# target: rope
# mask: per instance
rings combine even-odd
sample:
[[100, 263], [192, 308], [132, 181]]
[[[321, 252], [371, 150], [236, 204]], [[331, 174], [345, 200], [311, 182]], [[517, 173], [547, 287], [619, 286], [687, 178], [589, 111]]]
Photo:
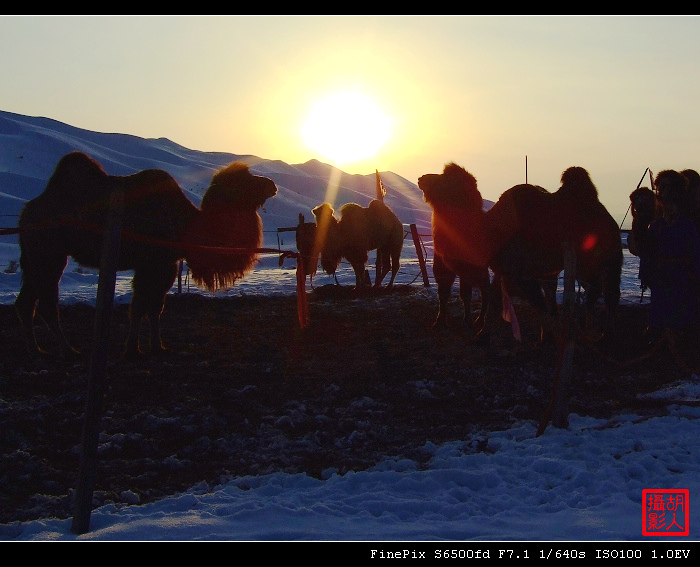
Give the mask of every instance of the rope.
[[[304, 329], [309, 324], [309, 312], [305, 284], [305, 276], [300, 252], [284, 251], [272, 248], [256, 248], [234, 247], [206, 246], [156, 239], [126, 230], [121, 230], [122, 237], [131, 240], [183, 251], [202, 251], [235, 254], [280, 254], [280, 266], [285, 258], [295, 258], [297, 262], [297, 308], [300, 325]], [[104, 227], [94, 223], [79, 222], [69, 225], [63, 222], [50, 222], [38, 224], [23, 228], [6, 228], [0, 229], [0, 235], [16, 234], [25, 232], [70, 226], [74, 226], [103, 233]]]

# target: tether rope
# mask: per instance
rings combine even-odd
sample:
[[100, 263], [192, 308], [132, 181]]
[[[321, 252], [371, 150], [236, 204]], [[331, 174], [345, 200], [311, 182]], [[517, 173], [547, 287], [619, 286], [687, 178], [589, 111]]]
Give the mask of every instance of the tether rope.
[[[252, 248], [240, 247], [206, 246], [152, 238], [130, 231], [121, 229], [121, 237], [130, 240], [183, 251], [196, 251], [226, 253], [234, 255], [241, 254], [280, 254], [280, 264], [287, 258], [292, 257], [297, 259], [297, 308], [300, 326], [304, 328], [309, 324], [309, 318], [308, 301], [306, 296], [305, 281], [305, 275], [300, 253], [291, 251], [285, 251], [273, 248]], [[70, 226], [104, 233], [104, 227], [95, 223], [75, 222], [69, 225], [66, 222], [50, 222], [37, 224], [22, 228], [0, 228], [0, 235], [9, 235], [32, 231], [66, 227]]]

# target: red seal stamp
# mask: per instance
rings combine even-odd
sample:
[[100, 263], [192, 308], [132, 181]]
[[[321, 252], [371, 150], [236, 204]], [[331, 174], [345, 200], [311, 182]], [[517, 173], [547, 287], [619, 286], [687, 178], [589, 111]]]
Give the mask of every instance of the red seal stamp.
[[689, 536], [689, 489], [643, 489], [643, 527], [642, 532], [644, 536]]

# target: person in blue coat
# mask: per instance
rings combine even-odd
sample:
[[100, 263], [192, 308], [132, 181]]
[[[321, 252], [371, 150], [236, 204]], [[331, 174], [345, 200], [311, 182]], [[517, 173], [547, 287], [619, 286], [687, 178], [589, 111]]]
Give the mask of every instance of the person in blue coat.
[[700, 322], [700, 238], [693, 218], [688, 214], [691, 210], [686, 178], [678, 172], [666, 169], [657, 175], [655, 182], [662, 214], [649, 225], [648, 244], [640, 255], [640, 272], [645, 274], [651, 293], [651, 302], [649, 316], [649, 327], [652, 332], [657, 334], [664, 329], [682, 331], [696, 328]]

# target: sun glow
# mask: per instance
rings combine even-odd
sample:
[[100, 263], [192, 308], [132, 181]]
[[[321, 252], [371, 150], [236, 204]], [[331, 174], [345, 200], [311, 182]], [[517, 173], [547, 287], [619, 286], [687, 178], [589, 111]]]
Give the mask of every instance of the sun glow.
[[345, 164], [374, 156], [389, 139], [391, 122], [370, 99], [358, 92], [341, 92], [329, 96], [316, 103], [302, 129], [302, 136], [309, 147], [338, 164]]

